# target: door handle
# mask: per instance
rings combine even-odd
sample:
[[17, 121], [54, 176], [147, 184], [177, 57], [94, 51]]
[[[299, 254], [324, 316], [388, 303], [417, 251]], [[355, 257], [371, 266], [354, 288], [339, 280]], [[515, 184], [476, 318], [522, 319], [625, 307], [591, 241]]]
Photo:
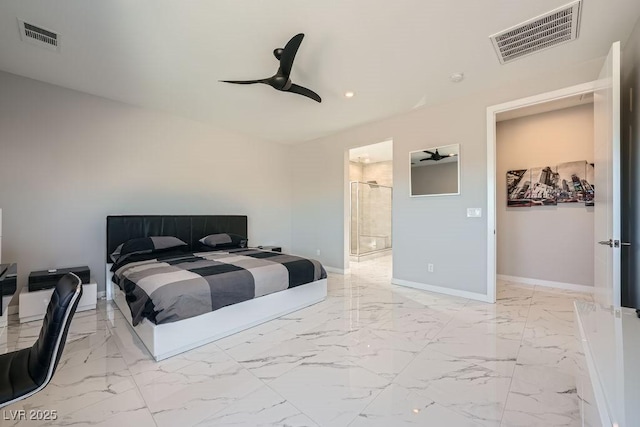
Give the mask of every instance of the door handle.
[[631, 243], [629, 242], [622, 242], [618, 240], [614, 240], [614, 247], [618, 248], [622, 246], [631, 246]]
[[603, 245], [610, 246], [608, 247], [613, 247], [613, 241], [614, 240], [610, 239], [606, 241], [599, 241], [598, 244]]

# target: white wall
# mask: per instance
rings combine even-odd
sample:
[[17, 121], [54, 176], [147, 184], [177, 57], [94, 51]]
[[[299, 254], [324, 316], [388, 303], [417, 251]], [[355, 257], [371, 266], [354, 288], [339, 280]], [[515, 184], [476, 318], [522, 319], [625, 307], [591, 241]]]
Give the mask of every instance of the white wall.
[[250, 244], [279, 244], [287, 250], [291, 248], [291, 173], [289, 147], [260, 141], [217, 129], [205, 124], [131, 106], [5, 73], [0, 72], [0, 205], [3, 209], [3, 261], [18, 261], [20, 283], [25, 283], [30, 270], [88, 264], [99, 283], [99, 289], [104, 289], [105, 217], [110, 214], [248, 214]]
[[590, 286], [594, 285], [594, 222], [593, 207], [585, 207], [583, 203], [567, 203], [556, 206], [539, 206], [524, 208], [506, 208], [506, 171], [558, 164], [563, 162], [585, 160], [593, 163], [594, 149], [593, 104], [580, 106], [499, 122], [496, 129], [497, 177], [497, 272], [504, 275]]
[[[345, 250], [348, 246], [348, 215], [345, 210], [348, 205], [348, 164], [347, 149], [393, 138], [393, 246], [393, 277], [398, 279], [486, 295], [487, 218], [466, 218], [466, 208], [473, 207], [487, 208], [486, 127], [486, 108], [492, 105], [593, 80], [602, 65], [602, 58], [564, 70], [556, 70], [524, 84], [520, 81], [506, 82], [501, 86], [441, 105], [419, 108], [405, 114], [354, 128], [332, 136], [293, 146], [293, 251], [302, 255], [315, 256], [318, 249], [321, 254], [318, 258], [327, 265], [340, 269], [347, 268], [349, 262]], [[456, 196], [409, 198], [409, 152], [434, 146], [460, 143], [461, 194]], [[434, 273], [427, 273], [427, 263], [434, 263]]]

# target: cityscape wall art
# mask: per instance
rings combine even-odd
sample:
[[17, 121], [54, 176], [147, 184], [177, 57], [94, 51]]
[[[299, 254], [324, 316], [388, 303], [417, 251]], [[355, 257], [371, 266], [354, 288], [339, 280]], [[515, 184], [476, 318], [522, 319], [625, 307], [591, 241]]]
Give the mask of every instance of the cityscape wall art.
[[566, 203], [581, 203], [587, 206], [594, 206], [594, 164], [583, 160], [562, 163], [555, 165], [549, 165], [523, 169], [507, 171], [507, 207], [553, 206]]

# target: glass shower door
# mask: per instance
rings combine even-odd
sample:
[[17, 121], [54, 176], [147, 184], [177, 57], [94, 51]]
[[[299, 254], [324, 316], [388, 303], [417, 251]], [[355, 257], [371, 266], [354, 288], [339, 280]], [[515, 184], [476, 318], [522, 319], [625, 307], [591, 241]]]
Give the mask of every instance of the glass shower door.
[[357, 257], [391, 249], [392, 245], [392, 187], [371, 183], [351, 182], [351, 207], [350, 254]]

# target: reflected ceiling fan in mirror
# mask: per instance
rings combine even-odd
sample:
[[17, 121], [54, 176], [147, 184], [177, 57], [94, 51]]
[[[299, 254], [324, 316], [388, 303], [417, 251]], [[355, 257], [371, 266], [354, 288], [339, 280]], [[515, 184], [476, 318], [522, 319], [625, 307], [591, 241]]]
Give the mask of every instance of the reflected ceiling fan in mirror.
[[287, 92], [298, 94], [314, 100], [320, 103], [322, 101], [320, 95], [309, 89], [292, 83], [290, 76], [294, 60], [299, 47], [305, 35], [301, 33], [296, 35], [289, 40], [284, 48], [278, 48], [273, 51], [274, 56], [279, 60], [280, 64], [276, 74], [268, 78], [255, 80], [246, 80], [242, 81], [236, 80], [221, 80], [221, 82], [236, 84], [266, 84], [277, 90]]
[[450, 157], [454, 157], [458, 155], [454, 153], [442, 155], [439, 152], [437, 148], [434, 152], [427, 150], [423, 150], [425, 153], [430, 154], [430, 157], [427, 157], [419, 160], [422, 162], [423, 161], [436, 161], [436, 162]]

